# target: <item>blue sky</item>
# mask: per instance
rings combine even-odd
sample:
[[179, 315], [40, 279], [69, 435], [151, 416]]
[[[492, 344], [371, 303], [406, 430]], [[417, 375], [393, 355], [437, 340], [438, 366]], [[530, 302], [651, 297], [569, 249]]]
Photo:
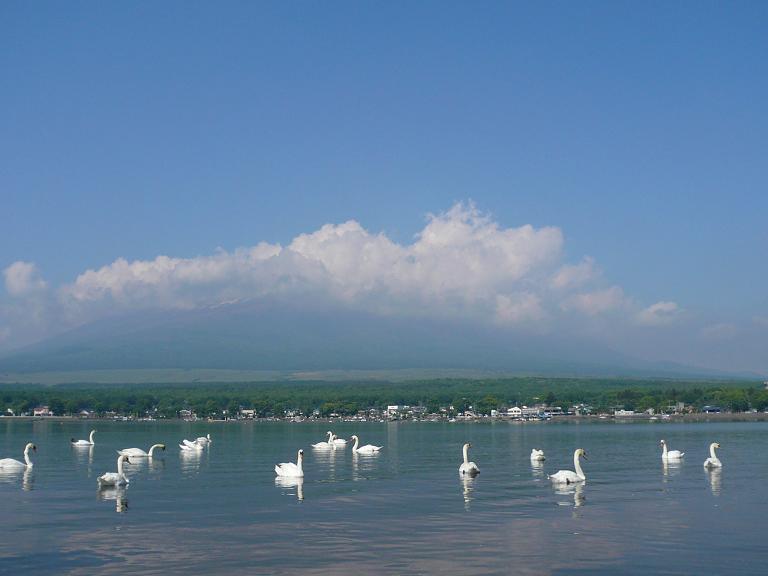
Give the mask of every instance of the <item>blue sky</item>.
[[563, 234], [562, 263], [593, 257], [608, 285], [617, 285], [641, 307], [667, 300], [711, 323], [738, 325], [768, 316], [767, 199], [768, 6], [764, 3], [647, 2], [519, 3], [343, 3], [5, 3], [0, 8], [0, 119], [1, 269], [20, 261], [34, 264], [50, 290], [120, 259], [151, 261], [159, 255], [188, 259], [266, 242], [286, 246], [297, 236], [352, 219], [373, 234], [381, 232], [405, 246], [425, 227], [427, 214], [440, 214], [469, 199], [502, 228], [556, 226]]

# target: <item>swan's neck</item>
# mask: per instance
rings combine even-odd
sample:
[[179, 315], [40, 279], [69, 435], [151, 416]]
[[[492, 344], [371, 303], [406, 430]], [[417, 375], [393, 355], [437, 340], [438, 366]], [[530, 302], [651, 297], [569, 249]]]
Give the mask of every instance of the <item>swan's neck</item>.
[[24, 451], [24, 457], [26, 465], [29, 467], [33, 466], [33, 463], [29, 455], [30, 448], [31, 447], [27, 446]]
[[664, 442], [662, 443], [663, 451], [663, 455], [666, 456], [668, 455], [668, 448], [666, 442]]
[[94, 430], [90, 432], [89, 437], [89, 441], [92, 445], [94, 441], [94, 436], [95, 430]]
[[155, 449], [161, 447], [161, 444], [156, 444], [152, 446], [151, 446], [148, 452], [148, 456], [151, 457], [153, 456], [153, 453]]
[[468, 464], [468, 448], [470, 448], [466, 445], [464, 445], [463, 448], [463, 460], [464, 464]]
[[118, 476], [122, 478], [124, 475], [123, 466], [124, 460], [122, 457], [118, 458], [117, 464]]
[[716, 453], [715, 450], [715, 445], [713, 444], [711, 444], [710, 449], [710, 454], [712, 459], [717, 459]]
[[574, 452], [574, 465], [575, 471], [578, 476], [583, 479], [585, 479], [585, 476], [582, 469], [580, 464], [580, 460], [578, 452]]
[[330, 431], [327, 432], [328, 436], [328, 443], [331, 443], [333, 440], [333, 433]]
[[297, 461], [297, 468], [301, 471], [303, 471], [303, 465], [302, 467], [303, 461], [303, 456], [302, 454], [298, 454]]
[[359, 440], [356, 436], [355, 438], [353, 447], [353, 451], [356, 451], [358, 448]]

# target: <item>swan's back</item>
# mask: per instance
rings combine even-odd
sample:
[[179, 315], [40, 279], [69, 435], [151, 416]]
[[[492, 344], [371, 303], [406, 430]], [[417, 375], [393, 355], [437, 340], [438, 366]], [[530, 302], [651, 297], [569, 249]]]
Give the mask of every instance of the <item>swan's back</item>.
[[26, 467], [26, 464], [17, 460], [10, 458], [6, 458], [4, 459], [0, 459], [0, 468], [13, 468]]
[[577, 475], [575, 472], [568, 470], [561, 470], [556, 473], [547, 477], [552, 481], [558, 483], [568, 483], [566, 484], [581, 482], [585, 480]]
[[460, 464], [459, 470], [460, 474], [471, 474], [469, 475], [479, 474], [480, 471], [478, 466], [473, 462], [468, 462]]

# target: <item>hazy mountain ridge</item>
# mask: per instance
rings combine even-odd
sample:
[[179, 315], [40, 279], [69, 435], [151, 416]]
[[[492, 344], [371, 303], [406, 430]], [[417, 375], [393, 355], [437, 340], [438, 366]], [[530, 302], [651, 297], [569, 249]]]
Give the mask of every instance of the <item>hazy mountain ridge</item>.
[[206, 370], [220, 373], [250, 371], [292, 378], [291, 374], [340, 372], [447, 371], [509, 374], [681, 376], [727, 377], [735, 375], [671, 364], [653, 364], [637, 360], [585, 341], [555, 336], [523, 337], [499, 328], [475, 325], [457, 321], [415, 320], [351, 312], [347, 310], [288, 307], [276, 302], [237, 302], [229, 305], [189, 311], [177, 311], [117, 317], [87, 325], [0, 358], [0, 380], [7, 381], [11, 374], [86, 371]]

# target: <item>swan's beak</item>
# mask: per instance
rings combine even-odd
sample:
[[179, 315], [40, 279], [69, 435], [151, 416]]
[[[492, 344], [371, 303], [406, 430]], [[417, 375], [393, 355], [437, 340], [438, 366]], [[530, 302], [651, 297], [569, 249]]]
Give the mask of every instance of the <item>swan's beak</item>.
[[37, 450], [37, 449], [36, 445], [33, 445], [32, 448], [32, 450], [36, 452]]
[[588, 460], [587, 454], [588, 453], [584, 452], [582, 453], [582, 457], [586, 460]]

